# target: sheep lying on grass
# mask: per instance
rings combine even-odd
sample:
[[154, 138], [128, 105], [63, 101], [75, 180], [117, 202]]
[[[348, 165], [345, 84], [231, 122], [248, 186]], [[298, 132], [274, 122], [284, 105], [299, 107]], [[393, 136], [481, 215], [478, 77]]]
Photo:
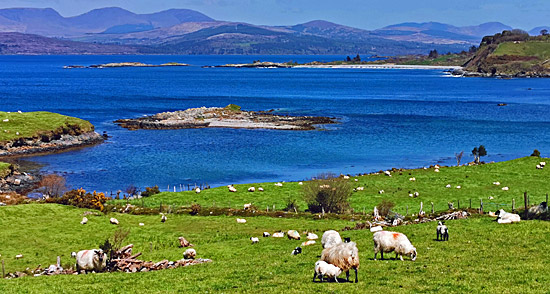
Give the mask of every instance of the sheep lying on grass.
[[107, 255], [100, 249], [93, 249], [91, 250], [83, 250], [76, 253], [76, 269], [79, 274], [83, 269], [85, 273], [92, 272], [101, 272], [105, 269], [107, 260]]
[[188, 249], [183, 253], [184, 259], [195, 259], [196, 255], [196, 250], [194, 249]]
[[289, 239], [300, 240], [300, 233], [299, 235], [298, 231], [294, 230], [289, 230], [287, 233], [287, 235]]
[[449, 238], [448, 229], [446, 225], [444, 225], [444, 223], [440, 221], [438, 224], [437, 229], [436, 235], [436, 239], [439, 241], [441, 237], [442, 242], [443, 241], [448, 241]]
[[238, 218], [236, 219], [237, 223], [246, 223], [246, 219], [242, 219]]
[[498, 210], [500, 211], [497, 211], [496, 215], [498, 215], [497, 222], [500, 224], [519, 223], [521, 220], [520, 216], [517, 214], [510, 213], [506, 212], [502, 209]]
[[342, 243], [342, 239], [340, 235], [337, 231], [333, 230], [329, 230], [329, 231], [324, 232], [321, 242], [323, 248], [329, 248], [334, 246], [340, 243]]
[[310, 240], [317, 240], [318, 238], [318, 236], [316, 234], [309, 232], [307, 234], [307, 239]]
[[302, 242], [302, 246], [308, 246], [312, 245], [316, 243], [316, 241], [312, 240], [307, 240], [309, 241]]
[[88, 220], [88, 218], [87, 217], [83, 217], [82, 221], [79, 223], [83, 224], [87, 224]]
[[347, 243], [340, 243], [332, 247], [323, 250], [321, 256], [321, 260], [326, 262], [339, 268], [344, 272], [346, 272], [346, 278], [349, 283], [349, 270], [354, 268], [355, 274], [355, 283], [359, 282], [358, 281], [357, 274], [357, 270], [360, 264], [359, 259], [358, 249], [355, 242], [351, 242]]
[[313, 281], [313, 283], [318, 276], [321, 282], [323, 282], [323, 278], [334, 278], [334, 279], [337, 283], [338, 281], [337, 277], [342, 273], [342, 270], [336, 266], [333, 265], [321, 260], [320, 260], [315, 263], [315, 267]]
[[180, 236], [178, 239], [179, 241], [180, 247], [193, 247], [194, 245], [192, 244], [187, 240], [183, 237]]
[[283, 238], [285, 233], [283, 232], [276, 232], [274, 233], [273, 233], [272, 237], [275, 238]]
[[416, 248], [412, 245], [407, 236], [401, 233], [388, 231], [381, 231], [374, 233], [373, 237], [374, 245], [374, 259], [375, 261], [379, 251], [381, 254], [381, 259], [383, 259], [383, 253], [395, 251], [396, 255], [396, 260], [398, 255], [403, 262], [403, 255], [409, 256], [413, 262], [416, 260], [417, 254]]
[[115, 218], [110, 218], [110, 223], [116, 225], [120, 224], [119, 223], [119, 221]]

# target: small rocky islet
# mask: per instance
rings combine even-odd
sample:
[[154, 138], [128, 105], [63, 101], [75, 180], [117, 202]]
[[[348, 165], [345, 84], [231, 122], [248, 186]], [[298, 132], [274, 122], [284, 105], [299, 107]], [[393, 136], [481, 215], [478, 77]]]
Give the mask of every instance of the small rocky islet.
[[243, 111], [239, 106], [231, 104], [225, 107], [210, 107], [190, 108], [182, 111], [166, 112], [134, 119], [120, 119], [115, 121], [115, 123], [129, 130], [148, 129], [176, 129], [199, 128], [234, 128], [257, 129], [298, 130], [315, 130], [317, 125], [330, 124], [338, 123], [335, 118], [316, 116], [294, 116], [273, 114], [273, 110], [267, 111]]
[[113, 68], [134, 67], [160, 67], [183, 66], [189, 66], [188, 64], [173, 62], [155, 65], [156, 64], [149, 64], [138, 62], [123, 62], [119, 63], [111, 63], [92, 65], [87, 66], [79, 65], [67, 65], [62, 68], [66, 69], [87, 68]]

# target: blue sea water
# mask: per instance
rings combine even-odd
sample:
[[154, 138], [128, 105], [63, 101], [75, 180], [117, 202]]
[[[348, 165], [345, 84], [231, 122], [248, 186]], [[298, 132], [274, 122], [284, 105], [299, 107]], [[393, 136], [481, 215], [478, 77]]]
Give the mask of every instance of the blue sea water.
[[[550, 79], [524, 79], [452, 78], [440, 70], [338, 69], [258, 69], [204, 68], [200, 66], [244, 62], [255, 60], [288, 61], [339, 60], [344, 56], [0, 56], [0, 109], [4, 111], [51, 111], [90, 120], [100, 133], [105, 131], [112, 136], [106, 143], [93, 147], [51, 155], [27, 158], [44, 165], [43, 171], [65, 173], [70, 186], [103, 191], [122, 189], [131, 184], [141, 187], [158, 185], [162, 188], [182, 184], [207, 183], [213, 186], [249, 182], [302, 180], [323, 172], [354, 174], [395, 167], [418, 167], [438, 163], [455, 164], [454, 153], [464, 150], [467, 155], [474, 146], [485, 145], [488, 151], [487, 161], [500, 161], [529, 155], [537, 147], [545, 156], [550, 154]], [[316, 131], [293, 131], [226, 129], [151, 130], [128, 131], [113, 124], [114, 120], [202, 106], [224, 106], [231, 103], [240, 105], [246, 110], [275, 110], [279, 113], [298, 115], [317, 115], [337, 117], [341, 123]], [[190, 67], [88, 69], [63, 69], [63, 65], [76, 64], [86, 65], [121, 61], [136, 61], [156, 64], [175, 61], [189, 63]], [[497, 103], [508, 103], [506, 107], [498, 107]], [[465, 155], [465, 161], [473, 160]]]

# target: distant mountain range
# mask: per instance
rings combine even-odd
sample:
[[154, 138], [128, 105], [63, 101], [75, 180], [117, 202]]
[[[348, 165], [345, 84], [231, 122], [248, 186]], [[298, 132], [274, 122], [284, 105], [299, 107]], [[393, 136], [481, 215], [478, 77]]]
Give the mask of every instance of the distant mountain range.
[[[0, 48], [4, 48], [0, 53], [5, 54], [52, 54], [61, 48], [58, 42], [66, 42], [64, 52], [55, 54], [71, 54], [71, 46], [75, 47], [74, 54], [78, 54], [87, 43], [96, 44], [93, 51], [99, 53], [103, 48], [111, 53], [113, 51], [139, 53], [185, 54], [362, 54], [372, 54], [387, 55], [425, 53], [433, 49], [443, 52], [464, 50], [473, 45], [478, 45], [483, 36], [511, 29], [511, 27], [495, 22], [482, 24], [478, 26], [458, 27], [446, 24], [432, 22], [424, 23], [402, 23], [371, 31], [341, 25], [321, 20], [313, 21], [292, 26], [264, 26], [245, 23], [215, 20], [199, 12], [186, 9], [174, 9], [148, 14], [138, 14], [116, 7], [96, 9], [84, 14], [72, 17], [64, 17], [51, 8], [42, 9], [26, 8], [0, 9], [0, 32], [20, 33], [10, 35], [8, 39], [0, 37]], [[44, 46], [43, 50], [36, 46], [27, 49], [34, 37]], [[16, 43], [19, 36], [22, 40], [21, 44]], [[105, 44], [111, 47], [102, 47], [97, 44]], [[539, 31], [543, 28], [536, 28], [532, 31]], [[47, 42], [51, 42], [51, 49]]]

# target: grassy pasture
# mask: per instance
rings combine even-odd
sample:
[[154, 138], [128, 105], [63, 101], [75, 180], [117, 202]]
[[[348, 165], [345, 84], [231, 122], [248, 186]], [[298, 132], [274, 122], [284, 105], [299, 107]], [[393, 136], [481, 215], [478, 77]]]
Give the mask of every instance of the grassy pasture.
[[[39, 111], [41, 112], [25, 112], [21, 113], [17, 112], [0, 112], [0, 143], [15, 140], [19, 138], [29, 138], [36, 137], [42, 134], [48, 134], [55, 130], [73, 125], [79, 126], [82, 132], [87, 132], [92, 131], [94, 128], [92, 124], [86, 121], [76, 118], [54, 113]], [[7, 119], [7, 122], [3, 121]]]
[[[420, 202], [423, 202], [425, 211], [430, 211], [432, 201], [436, 212], [448, 210], [447, 202], [453, 202], [456, 208], [459, 200], [462, 208], [468, 206], [471, 198], [473, 207], [478, 208], [482, 199], [486, 211], [502, 208], [511, 211], [513, 198], [516, 202], [516, 207], [523, 207], [523, 193], [527, 191], [532, 204], [545, 201], [546, 193], [550, 193], [550, 167], [540, 170], [535, 167], [541, 160], [550, 163], [548, 158], [527, 157], [514, 160], [476, 166], [445, 167], [436, 172], [432, 169], [421, 169], [407, 170], [401, 173], [395, 172], [389, 177], [382, 174], [351, 177], [350, 182], [355, 187], [365, 187], [364, 191], [354, 192], [350, 200], [352, 208], [357, 212], [370, 211], [384, 198], [396, 203], [395, 211], [404, 214], [409, 206], [409, 214], [418, 213]], [[284, 208], [288, 198], [297, 199], [301, 212], [308, 207], [303, 199], [302, 187], [296, 182], [288, 182], [280, 188], [271, 183], [236, 185], [237, 192], [231, 194], [226, 187], [203, 190], [199, 195], [192, 191], [178, 192], [165, 192], [149, 197], [129, 202], [148, 207], [159, 207], [159, 205], [188, 206], [192, 203], [198, 203], [203, 207], [225, 207], [242, 208], [244, 204], [250, 202], [264, 211], [268, 206], [271, 211], [273, 205], [279, 210]], [[265, 188], [265, 192], [246, 192], [250, 186]], [[419, 198], [408, 197], [415, 192], [419, 192]], [[508, 191], [501, 190], [505, 186], [509, 187]], [[379, 194], [379, 190], [385, 190], [384, 194]], [[122, 199], [114, 202], [125, 203]], [[413, 176], [417, 181], [409, 181]], [[498, 181], [500, 186], [492, 185]], [[445, 188], [448, 183], [452, 188]]]
[[526, 41], [528, 42], [513, 43], [515, 42], [508, 42], [500, 43], [497, 49], [491, 54], [498, 56], [506, 55], [525, 56], [535, 56], [543, 60], [550, 58], [550, 42]]
[[[349, 231], [341, 234], [357, 242], [360, 253], [359, 283], [312, 283], [313, 265], [321, 251], [320, 243], [304, 248], [304, 253], [297, 256], [290, 256], [291, 250], [301, 242], [286, 239], [260, 238], [260, 244], [250, 245], [249, 236], [260, 236], [263, 231], [296, 229], [302, 231], [309, 230], [321, 235], [325, 229], [340, 229], [352, 222], [339, 220], [297, 219], [251, 217], [246, 224], [237, 224], [234, 217], [221, 216], [203, 217], [184, 215], [168, 215], [168, 221], [162, 225], [159, 216], [144, 216], [115, 214], [90, 216], [88, 225], [79, 225], [84, 209], [51, 204], [0, 207], [0, 253], [5, 261], [7, 272], [55, 263], [56, 255], [61, 255], [63, 264], [71, 263], [70, 252], [95, 247], [118, 228], [107, 221], [112, 216], [120, 219], [120, 227], [132, 229], [127, 242], [135, 244], [135, 251], [142, 251], [144, 260], [180, 259], [184, 250], [177, 247], [177, 237], [183, 235], [194, 244], [199, 257], [214, 259], [214, 263], [162, 271], [130, 274], [120, 273], [71, 276], [29, 277], [11, 280], [0, 280], [0, 293], [129, 293], [136, 292], [159, 293], [180, 293], [186, 291], [201, 293], [256, 293], [264, 291], [271, 293], [366, 293], [370, 292], [403, 293], [546, 293], [550, 278], [547, 272], [549, 246], [547, 235], [550, 223], [541, 221], [526, 221], [513, 225], [497, 225], [489, 216], [446, 222], [450, 230], [450, 242], [435, 242], [435, 222], [394, 228], [408, 235], [419, 254], [417, 261], [373, 260], [372, 235], [369, 231]], [[15, 260], [15, 254], [24, 254], [24, 259]], [[139, 222], [145, 223], [145, 227], [138, 227]]]

